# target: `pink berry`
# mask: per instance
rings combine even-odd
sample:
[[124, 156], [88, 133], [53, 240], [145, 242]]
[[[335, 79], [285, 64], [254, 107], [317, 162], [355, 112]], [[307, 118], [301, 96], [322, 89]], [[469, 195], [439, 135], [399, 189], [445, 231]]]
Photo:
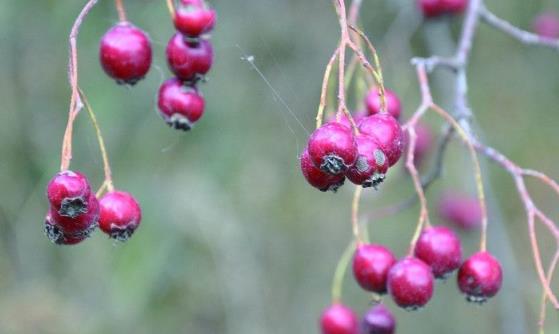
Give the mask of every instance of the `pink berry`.
[[396, 263], [396, 259], [390, 250], [383, 246], [370, 244], [359, 245], [354, 254], [352, 268], [355, 279], [362, 288], [368, 291], [383, 294], [387, 292], [387, 284], [388, 274], [392, 266]]
[[468, 0], [441, 0], [441, 1], [446, 12], [452, 14], [459, 14], [463, 12], [466, 8], [468, 4]]
[[91, 192], [90, 184], [87, 178], [81, 173], [68, 170], [57, 173], [53, 178], [52, 178], [47, 187], [47, 196], [51, 206], [59, 215], [69, 217], [75, 217], [83, 213], [87, 212], [87, 202]]
[[311, 160], [306, 148], [300, 157], [300, 164], [302, 172], [305, 178], [310, 185], [324, 192], [329, 191], [335, 192], [344, 184], [345, 178], [344, 174], [333, 175], [325, 173], [314, 165]]
[[388, 279], [388, 290], [394, 301], [397, 305], [408, 310], [415, 310], [425, 305], [431, 298], [433, 293], [434, 279], [430, 267], [422, 261], [416, 258], [410, 257], [406, 257], [395, 264], [389, 272]]
[[[392, 90], [385, 89], [386, 107], [386, 111], [395, 118], [399, 119], [401, 114], [402, 108], [400, 100], [396, 94]], [[381, 108], [382, 104], [381, 102], [380, 91], [377, 87], [370, 90], [365, 99], [365, 104], [370, 115], [378, 114], [382, 111]]]
[[436, 278], [444, 278], [455, 270], [459, 268], [462, 261], [462, 252], [460, 240], [453, 231], [445, 227], [430, 227], [423, 231], [415, 247], [415, 256], [430, 266]]
[[546, 12], [541, 14], [536, 17], [533, 23], [533, 29], [536, 34], [542, 37], [553, 38], [559, 38], [559, 14], [552, 12]]
[[363, 133], [372, 136], [378, 143], [387, 157], [389, 166], [392, 166], [398, 162], [402, 154], [404, 146], [404, 139], [402, 130], [400, 125], [396, 119], [387, 113], [379, 113], [362, 119], [359, 124], [359, 130]]
[[50, 241], [58, 245], [74, 245], [83, 241], [88, 237], [85, 235], [77, 235], [75, 236], [65, 233], [56, 222], [54, 222], [49, 212], [47, 215], [45, 218], [44, 229], [46, 235]]
[[114, 239], [121, 241], [126, 241], [131, 237], [140, 224], [142, 216], [140, 207], [138, 203], [132, 195], [126, 192], [120, 191], [113, 191], [104, 195], [100, 201], [100, 214], [99, 225], [100, 229]]
[[472, 302], [483, 303], [489, 298], [495, 296], [500, 289], [502, 284], [502, 271], [500, 263], [488, 252], [478, 252], [473, 255], [464, 262], [460, 268], [458, 274], [458, 285], [461, 292], [465, 294], [468, 301]]
[[197, 37], [212, 30], [215, 24], [216, 14], [214, 10], [209, 8], [201, 2], [200, 4], [183, 4], [179, 5], [175, 13], [174, 22], [176, 29], [183, 34], [190, 37]]
[[100, 61], [103, 68], [108, 75], [120, 84], [124, 84], [134, 85], [146, 75], [150, 68], [152, 60], [152, 54], [151, 43], [145, 32], [138, 28], [127, 22], [121, 22], [109, 29], [102, 38], [100, 44]]
[[442, 15], [444, 13], [445, 9], [442, 0], [418, 0], [418, 5], [424, 16], [430, 18]]
[[159, 112], [168, 125], [174, 128], [186, 131], [190, 130], [193, 126], [203, 115], [205, 106], [205, 100], [194, 87], [185, 85], [178, 79], [172, 78], [163, 83], [159, 90], [158, 99], [158, 106]]
[[445, 221], [458, 227], [465, 230], [470, 230], [478, 228], [481, 224], [481, 209], [479, 201], [477, 198], [455, 192], [446, 192], [441, 198], [439, 202], [438, 209], [440, 217]]
[[[349, 128], [351, 128], [351, 124], [347, 116], [343, 113], [339, 115], [339, 122], [338, 119], [338, 114], [334, 114], [332, 115], [328, 118], [328, 122], [337, 122]], [[368, 116], [366, 111], [358, 111], [352, 114], [353, 119], [356, 124], [362, 119], [367, 116]]]
[[372, 187], [376, 188], [385, 179], [385, 175], [388, 170], [388, 161], [380, 146], [374, 138], [365, 134], [360, 134], [355, 137], [357, 145], [358, 153], [358, 157], [354, 165], [347, 170], [346, 175], [349, 180], [355, 184], [365, 187]]
[[359, 330], [357, 317], [351, 309], [339, 303], [330, 306], [325, 310], [323, 312], [320, 321], [320, 325], [322, 334], [358, 334]]
[[196, 81], [199, 77], [203, 77], [211, 68], [213, 61], [213, 49], [211, 43], [205, 40], [189, 41], [180, 33], [176, 33], [169, 41], [166, 50], [167, 59], [170, 70], [180, 79], [184, 81]]
[[390, 310], [385, 306], [382, 303], [373, 307], [365, 314], [362, 325], [362, 334], [394, 334], [396, 327], [396, 321], [394, 316]]
[[356, 142], [351, 129], [339, 123], [326, 123], [314, 131], [309, 140], [308, 145], [309, 154], [314, 165], [318, 167], [325, 172], [334, 175], [341, 174], [349, 168], [354, 165], [358, 155]]

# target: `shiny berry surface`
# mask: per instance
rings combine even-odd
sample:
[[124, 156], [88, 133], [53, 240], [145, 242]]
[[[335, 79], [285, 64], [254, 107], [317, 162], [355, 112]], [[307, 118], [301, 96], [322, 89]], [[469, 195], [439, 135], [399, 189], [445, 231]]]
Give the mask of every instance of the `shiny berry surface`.
[[325, 173], [313, 164], [308, 153], [308, 149], [304, 149], [306, 150], [301, 154], [300, 159], [300, 164], [301, 170], [305, 178], [310, 185], [324, 192], [327, 191], [331, 191], [336, 192], [344, 183], [346, 177], [342, 174], [334, 175]]
[[[386, 89], [385, 88], [386, 107], [386, 111], [395, 118], [399, 119], [401, 115], [402, 109], [401, 101], [394, 91]], [[367, 94], [365, 100], [365, 104], [367, 108], [369, 115], [377, 114], [381, 112], [382, 108], [380, 107], [382, 106], [380, 94], [380, 90], [376, 88], [372, 88]]]
[[87, 212], [87, 202], [91, 192], [90, 184], [86, 176], [78, 172], [67, 170], [58, 173], [51, 179], [47, 187], [47, 195], [50, 205], [59, 215], [69, 217], [75, 217], [83, 213]]
[[426, 305], [433, 295], [434, 283], [434, 278], [430, 267], [422, 261], [416, 258], [410, 257], [406, 257], [395, 264], [391, 269], [388, 276], [388, 291], [395, 303], [399, 306], [408, 310], [416, 310]]
[[323, 311], [320, 321], [321, 333], [324, 334], [359, 334], [358, 321], [356, 314], [349, 308], [341, 304], [333, 304]]
[[354, 164], [358, 155], [356, 142], [351, 129], [339, 123], [326, 123], [314, 131], [309, 139], [308, 146], [309, 154], [314, 165], [318, 167], [325, 172], [334, 175], [341, 174]]
[[424, 262], [432, 268], [433, 273], [436, 278], [444, 278], [455, 270], [460, 267], [462, 260], [462, 249], [460, 239], [453, 231], [445, 227], [439, 226], [425, 229], [420, 236], [415, 247], [415, 256]]
[[212, 30], [215, 24], [216, 18], [216, 14], [214, 10], [209, 8], [204, 4], [198, 3], [199, 4], [194, 3], [190, 4], [182, 4], [178, 6], [175, 14], [174, 21], [175, 28], [181, 33], [190, 37], [197, 37]]
[[396, 259], [390, 250], [384, 246], [371, 244], [362, 244], [356, 250], [353, 258], [352, 269], [354, 277], [360, 286], [367, 291], [383, 294], [387, 292], [387, 284], [388, 274], [392, 266], [396, 263]]
[[113, 191], [104, 195], [100, 201], [100, 211], [99, 228], [112, 238], [120, 241], [124, 241], [128, 240], [139, 226], [140, 225], [142, 216], [140, 206], [134, 197], [129, 193], [121, 191]]
[[373, 307], [364, 315], [362, 324], [361, 329], [361, 334], [394, 334], [396, 329], [396, 320], [394, 316], [390, 310], [385, 306], [382, 303]]
[[119, 83], [133, 85], [144, 77], [150, 69], [152, 61], [152, 52], [151, 43], [146, 33], [140, 29], [127, 22], [119, 23], [108, 30], [102, 38], [100, 44], [100, 62], [105, 72]]
[[497, 259], [487, 252], [478, 252], [473, 255], [464, 262], [460, 268], [458, 274], [458, 285], [461, 292], [465, 294], [468, 301], [479, 303], [483, 303], [497, 294], [501, 287], [503, 278], [501, 266]]
[[350, 167], [346, 173], [348, 179], [355, 184], [365, 187], [377, 187], [385, 179], [385, 175], [388, 170], [388, 161], [380, 146], [374, 138], [365, 134], [360, 134], [354, 138], [357, 144], [358, 156], [354, 166]]
[[389, 166], [392, 166], [397, 163], [401, 156], [404, 148], [404, 139], [402, 130], [400, 125], [396, 119], [387, 113], [379, 113], [362, 119], [359, 123], [359, 130], [363, 133], [372, 136], [380, 145], [388, 160]]
[[169, 126], [178, 129], [186, 131], [190, 130], [193, 126], [203, 115], [205, 107], [205, 101], [195, 88], [184, 84], [178, 79], [172, 78], [163, 83], [159, 90], [158, 99], [158, 109], [160, 114]]
[[166, 50], [167, 61], [170, 69], [178, 78], [184, 81], [193, 81], [200, 77], [205, 75], [211, 68], [213, 61], [213, 49], [210, 41], [200, 40], [196, 42], [185, 39], [183, 35], [177, 32], [168, 42]]

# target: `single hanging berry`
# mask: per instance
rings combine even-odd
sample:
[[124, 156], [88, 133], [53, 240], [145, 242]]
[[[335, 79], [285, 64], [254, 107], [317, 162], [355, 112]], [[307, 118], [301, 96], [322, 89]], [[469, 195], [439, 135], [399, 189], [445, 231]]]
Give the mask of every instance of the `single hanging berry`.
[[396, 320], [394, 316], [390, 310], [385, 306], [382, 303], [371, 308], [365, 315], [363, 319], [362, 326], [361, 334], [394, 334], [396, 327]]
[[354, 254], [352, 266], [353, 275], [360, 286], [365, 290], [379, 294], [383, 294], [387, 292], [387, 286], [388, 274], [393, 265], [396, 263], [396, 259], [390, 250], [384, 246], [371, 244], [364, 244], [358, 246]]
[[211, 68], [213, 61], [213, 48], [210, 42], [206, 40], [190, 41], [185, 38], [182, 34], [176, 33], [168, 42], [166, 50], [167, 61], [170, 69], [177, 77], [183, 81], [195, 81], [204, 76]]
[[351, 309], [341, 304], [337, 303], [330, 306], [323, 311], [320, 321], [321, 333], [324, 334], [357, 334], [359, 333], [357, 316], [355, 314]]
[[72, 218], [84, 213], [87, 212], [87, 203], [91, 192], [91, 188], [88, 179], [81, 173], [68, 170], [57, 173], [52, 179], [51, 179], [47, 187], [47, 195], [51, 208], [59, 214], [59, 215]]
[[342, 174], [334, 175], [328, 174], [324, 172], [314, 165], [308, 153], [306, 148], [300, 157], [300, 165], [303, 175], [309, 184], [314, 187], [324, 192], [329, 191], [336, 192], [344, 183], [346, 177]]
[[444, 278], [454, 271], [459, 268], [462, 262], [462, 252], [460, 239], [453, 231], [445, 227], [440, 226], [438, 227], [430, 227], [424, 230], [417, 241], [415, 248], [415, 256], [420, 259], [432, 268], [433, 273], [436, 278]]
[[163, 83], [159, 90], [158, 99], [158, 105], [159, 113], [170, 127], [186, 131], [191, 130], [194, 125], [203, 115], [205, 107], [205, 101], [195, 87], [183, 84], [180, 80], [173, 78]]
[[466, 295], [467, 300], [471, 302], [482, 303], [495, 296], [500, 289], [502, 284], [502, 271], [500, 263], [488, 252], [478, 252], [473, 255], [464, 262], [460, 268], [458, 274], [458, 284], [460, 291]]
[[127, 241], [139, 226], [142, 218], [140, 206], [134, 197], [129, 193], [121, 191], [111, 191], [104, 195], [100, 201], [100, 214], [99, 225], [100, 229], [114, 239], [121, 241]]
[[388, 290], [394, 301], [397, 305], [407, 310], [416, 310], [426, 305], [433, 295], [434, 283], [434, 278], [430, 267], [422, 261], [416, 258], [410, 257], [406, 257], [395, 264], [391, 269], [388, 276]]
[[335, 175], [341, 174], [354, 165], [358, 155], [357, 145], [351, 129], [337, 122], [335, 123], [326, 123], [314, 131], [308, 141], [308, 149], [312, 162], [323, 171], [330, 174]]
[[210, 8], [202, 1], [189, 1], [186, 3], [181, 3], [177, 8], [174, 19], [175, 28], [181, 33], [186, 36], [193, 38], [199, 37], [201, 35], [210, 32], [214, 27], [216, 19], [216, 14], [214, 10]]

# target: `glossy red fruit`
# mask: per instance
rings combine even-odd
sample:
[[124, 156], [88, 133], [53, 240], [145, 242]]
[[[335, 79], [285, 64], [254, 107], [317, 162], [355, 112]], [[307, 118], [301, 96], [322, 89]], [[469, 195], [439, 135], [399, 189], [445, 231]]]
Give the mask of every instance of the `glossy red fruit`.
[[349, 180], [355, 184], [365, 187], [372, 187], [377, 188], [378, 185], [384, 181], [386, 172], [388, 171], [388, 161], [380, 146], [374, 138], [368, 135], [360, 134], [355, 137], [357, 145], [358, 153], [358, 157], [354, 165], [347, 170], [346, 175]]
[[57, 223], [54, 222], [50, 214], [47, 213], [44, 224], [44, 230], [46, 235], [50, 241], [58, 245], [74, 245], [83, 241], [88, 237], [85, 235], [79, 235], [79, 234], [75, 236], [64, 233], [64, 232]]
[[388, 274], [393, 265], [396, 263], [396, 259], [390, 250], [383, 246], [371, 244], [362, 244], [356, 250], [353, 259], [352, 268], [355, 279], [362, 288], [368, 291], [383, 294], [387, 292], [387, 284]]
[[390, 310], [385, 306], [382, 303], [371, 308], [365, 315], [363, 319], [361, 334], [394, 334], [396, 329], [396, 320], [394, 316]]
[[[399, 120], [402, 110], [401, 102], [396, 93], [388, 89], [385, 89], [386, 107], [386, 111], [395, 118]], [[367, 108], [369, 115], [373, 115], [381, 112], [381, 106], [382, 106], [380, 94], [380, 90], [377, 88], [372, 88], [368, 93], [365, 98], [365, 104]]]
[[142, 216], [140, 206], [134, 197], [129, 193], [121, 191], [112, 191], [104, 195], [100, 201], [100, 214], [99, 225], [100, 229], [114, 239], [121, 241], [125, 241], [129, 239], [140, 225]]
[[436, 278], [444, 278], [460, 267], [462, 260], [462, 251], [460, 239], [453, 231], [445, 227], [439, 226], [425, 229], [420, 236], [415, 247], [415, 256], [431, 267], [433, 274]]
[[183, 34], [190, 37], [197, 37], [212, 30], [215, 24], [216, 14], [214, 10], [207, 7], [204, 3], [195, 1], [199, 3], [182, 4], [177, 7], [174, 19], [174, 23], [177, 30]]
[[441, 0], [442, 3], [445, 11], [448, 13], [453, 14], [459, 14], [463, 12], [466, 8], [468, 4], [468, 0]]
[[479, 201], [476, 197], [474, 197], [456, 192], [446, 192], [441, 198], [438, 205], [438, 211], [441, 218], [448, 223], [458, 227], [464, 230], [470, 230], [478, 228], [481, 224], [481, 209]]
[[193, 126], [203, 115], [205, 106], [205, 100], [193, 86], [183, 85], [179, 79], [173, 78], [163, 83], [159, 90], [158, 99], [158, 106], [159, 112], [168, 125], [174, 128], [186, 131], [190, 130]]
[[344, 183], [346, 177], [342, 174], [334, 175], [328, 174], [322, 171], [313, 164], [306, 148], [300, 157], [300, 164], [301, 170], [305, 178], [310, 185], [324, 192], [329, 191], [336, 192]]
[[320, 321], [321, 333], [324, 334], [358, 334], [359, 330], [357, 317], [351, 309], [341, 304], [333, 304], [323, 311]]
[[533, 29], [535, 33], [541, 37], [554, 38], [559, 38], [559, 14], [554, 12], [546, 12], [537, 16], [534, 20], [533, 25]]
[[58, 226], [64, 233], [67, 236], [89, 237], [92, 232], [96, 229], [99, 218], [99, 203], [94, 193], [91, 193], [88, 198], [87, 205], [87, 211], [75, 217], [67, 217], [59, 215], [54, 208], [50, 207], [49, 213], [54, 224]]
[[487, 252], [478, 252], [473, 255], [464, 262], [460, 268], [458, 274], [458, 285], [461, 292], [465, 294], [468, 301], [472, 302], [481, 303], [485, 302], [489, 298], [495, 296], [500, 289], [502, 284], [502, 271], [500, 263], [492, 255]]
[[379, 113], [362, 119], [359, 123], [359, 130], [363, 133], [372, 136], [380, 145], [388, 160], [389, 166], [392, 166], [397, 163], [401, 156], [404, 148], [404, 139], [402, 130], [400, 125], [396, 119], [387, 113]]
[[442, 0], [418, 0], [418, 4], [420, 9], [424, 16], [430, 18], [442, 15], [445, 11], [445, 8]]
[[416, 310], [427, 304], [433, 295], [434, 278], [430, 267], [422, 261], [416, 258], [410, 257], [406, 257], [395, 264], [389, 272], [388, 279], [388, 290], [394, 301], [397, 305], [408, 310]]
[[308, 146], [309, 154], [314, 165], [318, 167], [325, 172], [334, 175], [341, 174], [349, 168], [354, 165], [358, 155], [356, 142], [351, 129], [339, 123], [326, 123], [314, 131], [309, 139]]
[[194, 81], [203, 76], [210, 70], [213, 62], [213, 49], [211, 44], [208, 40], [188, 41], [182, 34], [178, 33], [169, 40], [166, 50], [166, 54], [169, 67], [172, 72], [180, 79], [184, 81]]
[[67, 170], [58, 173], [51, 179], [47, 187], [47, 196], [51, 206], [59, 215], [69, 217], [75, 217], [83, 213], [87, 212], [87, 203], [91, 190], [89, 182], [85, 175], [73, 171]]
[[121, 22], [109, 29], [102, 38], [100, 44], [100, 61], [103, 68], [108, 75], [120, 84], [126, 84], [133, 85], [143, 78], [150, 69], [152, 61], [152, 54], [151, 43], [146, 33], [128, 22]]

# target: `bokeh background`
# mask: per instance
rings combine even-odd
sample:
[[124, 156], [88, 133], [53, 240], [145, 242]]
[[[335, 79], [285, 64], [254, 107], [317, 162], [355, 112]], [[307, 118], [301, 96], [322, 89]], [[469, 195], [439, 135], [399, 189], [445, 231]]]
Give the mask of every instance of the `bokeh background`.
[[[107, 143], [117, 187], [131, 192], [141, 201], [144, 217], [140, 230], [126, 245], [115, 244], [99, 233], [75, 248], [50, 245], [41, 228], [47, 207], [44, 188], [59, 166], [60, 144], [65, 124], [70, 91], [66, 80], [67, 37], [72, 23], [85, 1], [55, 0], [2, 0], [0, 10], [0, 333], [226, 333], [231, 334], [316, 333], [319, 313], [329, 303], [331, 278], [338, 258], [350, 240], [350, 204], [353, 187], [347, 185], [337, 194], [322, 194], [307, 185], [299, 172], [297, 156], [308, 137], [305, 129], [312, 129], [324, 67], [338, 40], [338, 26], [330, 0], [212, 0], [220, 16], [213, 38], [216, 60], [208, 82], [201, 88], [207, 100], [207, 114], [191, 133], [180, 133], [168, 128], [156, 113], [155, 98], [159, 84], [168, 76], [163, 49], [173, 30], [164, 1], [125, 1], [130, 20], [150, 33], [154, 49], [154, 65], [148, 77], [133, 88], [118, 86], [104, 75], [97, 60], [98, 39], [117, 19], [112, 1], [101, 1], [84, 23], [79, 40], [80, 82], [98, 116]], [[535, 167], [559, 179], [559, 113], [559, 58], [557, 52], [524, 46], [497, 31], [481, 26], [474, 48], [469, 71], [471, 103], [483, 138], [523, 166]], [[386, 302], [397, 315], [399, 333], [535, 333], [541, 291], [531, 258], [525, 216], [509, 174], [490, 164], [484, 164], [484, 179], [489, 189], [490, 228], [489, 247], [504, 264], [505, 281], [501, 294], [482, 307], [466, 303], [455, 287], [454, 277], [437, 285], [435, 297], [424, 311], [410, 313], [396, 309], [391, 301]], [[409, 59], [414, 56], [450, 55], [460, 27], [460, 16], [423, 23], [412, 0], [365, 0], [362, 11], [362, 26], [380, 50], [387, 85], [402, 97], [407, 117], [419, 104], [418, 86]], [[440, 193], [450, 189], [473, 193], [473, 180], [466, 150], [455, 140], [446, 159], [443, 177], [428, 191], [433, 221], [438, 222], [435, 209]], [[387, 244], [400, 256], [405, 254], [418, 212], [417, 207], [376, 221], [366, 219], [373, 241]], [[84, 171], [97, 186], [103, 181], [101, 159], [91, 125], [84, 112], [76, 123], [73, 168]], [[413, 194], [409, 177], [397, 165], [379, 192], [368, 190], [361, 204], [364, 217]], [[559, 10], [556, 1], [491, 0], [487, 6], [520, 27], [529, 29], [532, 18], [543, 10]], [[343, 300], [361, 314], [368, 308], [370, 297], [360, 291], [348, 275]], [[537, 183], [529, 183], [536, 201], [553, 217], [559, 217], [558, 198]], [[445, 72], [432, 76], [438, 102], [450, 108], [452, 87]], [[466, 254], [474, 252], [480, 236], [476, 232], [462, 234]], [[558, 314], [548, 309], [547, 333], [559, 333]], [[547, 260], [555, 242], [539, 229], [542, 250]], [[242, 57], [252, 56], [266, 81]], [[436, 117], [427, 118], [437, 133], [442, 125]], [[283, 106], [266, 80], [289, 107]]]

